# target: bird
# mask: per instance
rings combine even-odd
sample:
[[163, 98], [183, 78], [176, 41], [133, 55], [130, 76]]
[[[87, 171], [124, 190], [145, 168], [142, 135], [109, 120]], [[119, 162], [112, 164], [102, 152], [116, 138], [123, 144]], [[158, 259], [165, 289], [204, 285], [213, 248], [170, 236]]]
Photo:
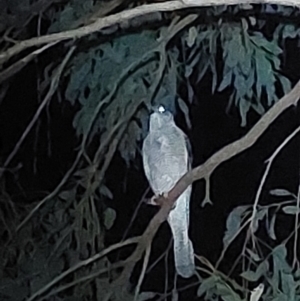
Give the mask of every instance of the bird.
[[[150, 116], [149, 123], [149, 132], [143, 141], [142, 152], [144, 172], [151, 188], [156, 197], [164, 195], [172, 189], [180, 178], [191, 168], [190, 144], [187, 136], [175, 123], [173, 114], [160, 105]], [[195, 266], [193, 245], [188, 235], [189, 219], [189, 211], [191, 192], [192, 189], [191, 184], [180, 196], [176, 201], [175, 205], [169, 214], [167, 221], [170, 226], [174, 242], [173, 246], [174, 254], [175, 267], [177, 274], [184, 278], [190, 278], [195, 272]]]

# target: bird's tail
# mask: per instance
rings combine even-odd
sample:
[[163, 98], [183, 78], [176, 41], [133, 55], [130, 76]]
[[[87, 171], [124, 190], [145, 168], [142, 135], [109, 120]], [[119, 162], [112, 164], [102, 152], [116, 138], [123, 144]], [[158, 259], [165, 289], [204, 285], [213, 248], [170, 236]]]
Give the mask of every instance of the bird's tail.
[[174, 253], [175, 265], [177, 273], [181, 276], [185, 278], [189, 278], [193, 275], [195, 271], [194, 252], [192, 243], [188, 236], [189, 216], [189, 204], [190, 194], [188, 190], [180, 196], [176, 202], [176, 206], [170, 213], [168, 219], [172, 232], [174, 240]]

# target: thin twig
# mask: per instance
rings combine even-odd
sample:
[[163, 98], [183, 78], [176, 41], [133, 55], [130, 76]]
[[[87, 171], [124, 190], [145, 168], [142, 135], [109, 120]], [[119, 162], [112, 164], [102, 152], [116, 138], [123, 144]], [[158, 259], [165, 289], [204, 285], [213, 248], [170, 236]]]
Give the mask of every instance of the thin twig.
[[[171, 237], [167, 248], [164, 251], [148, 268], [146, 272], [147, 274], [150, 273], [150, 272], [158, 263], [164, 256], [165, 258], [166, 270], [167, 268], [168, 254], [171, 247], [172, 246], [173, 238]], [[166, 273], [167, 275], [167, 272]]]
[[136, 287], [134, 301], [137, 301], [141, 286], [145, 275], [149, 260], [151, 251], [151, 242], [152, 241], [148, 242], [148, 247], [147, 245], [146, 250], [143, 265], [142, 270], [139, 277], [138, 283]]
[[274, 160], [283, 148], [296, 136], [299, 131], [300, 133], [300, 127], [298, 127], [282, 142], [272, 155], [267, 161], [267, 165], [266, 169], [264, 173], [257, 192], [253, 206], [253, 209], [251, 218], [251, 222], [249, 228], [250, 231], [253, 235], [254, 231], [254, 227], [253, 225], [255, 221], [255, 217], [257, 213], [257, 208], [260, 196], [261, 195], [263, 186], [269, 173], [271, 167]]
[[[61, 75], [63, 70], [71, 56], [76, 48], [74, 45], [68, 52], [53, 78], [48, 92], [44, 99], [37, 110], [34, 116], [25, 130], [19, 140], [15, 146], [15, 147], [6, 160], [3, 167], [6, 168], [14, 157], [18, 151], [20, 147], [31, 130], [38, 119], [42, 111], [55, 92], [58, 86]], [[2, 175], [0, 172], [0, 179]]]

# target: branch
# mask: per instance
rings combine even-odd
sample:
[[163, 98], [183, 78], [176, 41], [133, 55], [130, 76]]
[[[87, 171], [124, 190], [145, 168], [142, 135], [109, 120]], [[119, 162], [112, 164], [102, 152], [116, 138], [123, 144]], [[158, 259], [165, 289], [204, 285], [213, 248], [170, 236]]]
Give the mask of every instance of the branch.
[[113, 245], [109, 247], [97, 254], [85, 260], [79, 262], [75, 265], [71, 267], [67, 270], [62, 273], [55, 278], [49, 283], [44, 286], [28, 298], [26, 301], [32, 301], [39, 296], [45, 293], [46, 292], [56, 284], [67, 276], [71, 274], [77, 270], [94, 262], [101, 259], [101, 258], [105, 256], [114, 250], [118, 249], [118, 248], [137, 243], [140, 239], [140, 237], [132, 237], [134, 238], [126, 239], [128, 240]]
[[281, 113], [292, 105], [296, 105], [300, 97], [300, 80], [290, 92], [283, 97], [271, 108], [262, 117], [244, 137], [224, 147], [212, 156], [203, 164], [195, 168], [182, 177], [168, 195], [173, 199], [177, 199], [185, 190], [185, 189], [195, 181], [204, 178], [208, 178], [217, 167], [222, 163], [241, 153], [251, 147], [263, 134], [268, 128], [277, 118]]
[[58, 41], [56, 42], [50, 43], [45, 45], [45, 46], [40, 48], [33, 52], [28, 55], [15, 63], [1, 72], [0, 73], [0, 83], [1, 83], [8, 79], [12, 76], [14, 75], [22, 69], [31, 61], [38, 55], [46, 50], [51, 47], [58, 43]]
[[195, 168], [187, 173], [180, 179], [169, 193], [167, 198], [161, 197], [159, 198], [157, 203], [162, 205], [159, 211], [153, 218], [141, 237], [133, 254], [127, 259], [123, 270], [119, 278], [112, 283], [113, 290], [125, 289], [129, 274], [130, 276], [136, 263], [140, 260], [150, 241], [152, 241], [160, 225], [166, 220], [171, 209], [177, 199], [194, 181], [210, 177], [216, 167], [240, 153], [251, 147], [262, 135], [276, 118], [285, 110], [292, 105], [296, 105], [300, 96], [300, 80], [292, 90], [275, 104], [244, 137], [226, 146], [220, 150], [211, 157], [203, 164]]
[[[86, 260], [80, 262], [67, 270], [58, 276], [27, 299], [27, 301], [32, 301], [43, 294], [68, 275], [81, 268], [92, 263], [106, 255], [110, 252], [118, 248], [131, 244], [138, 243], [134, 253], [118, 266], [124, 266], [122, 273], [111, 285], [111, 292], [120, 292], [120, 289], [124, 291], [129, 278], [135, 265], [141, 258], [146, 250], [146, 263], [148, 259], [150, 249], [147, 250], [160, 226], [166, 219], [176, 200], [187, 187], [195, 181], [205, 177], [209, 177], [217, 166], [245, 150], [251, 147], [277, 117], [286, 109], [292, 105], [296, 105], [300, 95], [300, 80], [291, 91], [274, 105], [244, 137], [226, 146], [215, 154], [202, 165], [197, 167], [190, 171], [180, 179], [172, 190], [168, 194], [167, 198], [161, 197], [157, 200], [161, 207], [159, 211], [150, 222], [142, 236], [134, 237], [111, 246], [101, 252]], [[142, 277], [139, 281], [141, 285]]]
[[157, 12], [165, 12], [179, 10], [189, 8], [215, 6], [227, 5], [248, 4], [272, 4], [294, 6], [300, 7], [300, 0], [253, 0], [251, 1], [241, 0], [174, 0], [160, 3], [149, 4], [140, 6], [117, 13], [100, 19], [89, 25], [76, 29], [62, 32], [29, 39], [21, 42], [13, 46], [0, 54], [0, 64], [2, 64], [25, 49], [35, 46], [39, 46], [44, 44], [61, 41], [72, 39], [78, 39], [96, 32], [116, 24], [119, 24], [139, 16], [143, 16]]

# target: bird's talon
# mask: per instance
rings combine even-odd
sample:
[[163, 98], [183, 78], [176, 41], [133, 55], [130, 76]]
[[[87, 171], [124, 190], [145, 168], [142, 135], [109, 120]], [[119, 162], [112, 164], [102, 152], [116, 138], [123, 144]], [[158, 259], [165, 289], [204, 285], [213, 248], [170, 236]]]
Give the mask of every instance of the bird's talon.
[[154, 195], [154, 196], [151, 197], [150, 202], [149, 204], [157, 206], [158, 205], [157, 200], [159, 196]]
[[163, 197], [167, 199], [168, 197], [168, 192], [164, 192], [162, 195]]

